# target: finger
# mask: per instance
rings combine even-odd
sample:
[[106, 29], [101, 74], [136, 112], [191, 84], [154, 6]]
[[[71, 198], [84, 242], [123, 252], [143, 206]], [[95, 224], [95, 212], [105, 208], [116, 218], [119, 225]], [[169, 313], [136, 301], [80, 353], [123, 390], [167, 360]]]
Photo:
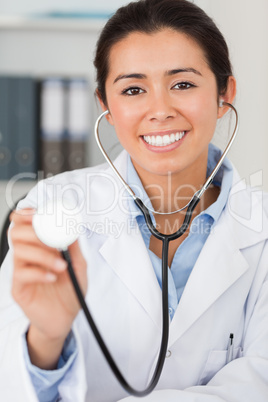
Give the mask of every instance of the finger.
[[14, 225], [10, 230], [10, 235], [13, 245], [20, 242], [25, 244], [26, 243], [38, 246], [38, 247], [42, 247], [46, 248], [50, 250], [54, 250], [52, 248], [46, 245], [40, 241], [35, 232], [32, 226], [33, 225], [28, 225], [24, 223], [25, 224]]
[[29, 265], [22, 268], [15, 271], [14, 270], [13, 279], [13, 291], [18, 289], [18, 287], [22, 287], [27, 284], [48, 283], [55, 282], [57, 279], [57, 275], [54, 273], [47, 271], [46, 271], [41, 268], [35, 267]]
[[31, 208], [27, 208], [25, 209], [17, 209], [13, 211], [10, 215], [10, 220], [16, 224], [27, 223], [31, 224], [32, 223], [32, 219], [34, 215], [36, 212], [37, 211]]
[[67, 264], [61, 256], [57, 250], [42, 247], [38, 247], [28, 244], [18, 243], [14, 249], [14, 255], [15, 269], [17, 265], [24, 266], [29, 264], [34, 266], [38, 266], [46, 270], [52, 271], [58, 273], [65, 271], [67, 267]]
[[[14, 225], [10, 228], [10, 236], [13, 244], [15, 244], [21, 242], [25, 244], [25, 243], [29, 243], [37, 246], [40, 247], [46, 248], [48, 250], [55, 250], [56, 252], [56, 249], [48, 246], [43, 243], [38, 237], [31, 223], [31, 221], [28, 222], [30, 224], [27, 224], [28, 216], [25, 223], [23, 218], [22, 217], [21, 221], [19, 217], [17, 220], [18, 223]], [[57, 253], [59, 254], [58, 250]]]
[[15, 225], [10, 229], [11, 237], [13, 243], [22, 241], [25, 242], [30, 242], [35, 243], [38, 239], [36, 235], [32, 226], [24, 223], [25, 224]]

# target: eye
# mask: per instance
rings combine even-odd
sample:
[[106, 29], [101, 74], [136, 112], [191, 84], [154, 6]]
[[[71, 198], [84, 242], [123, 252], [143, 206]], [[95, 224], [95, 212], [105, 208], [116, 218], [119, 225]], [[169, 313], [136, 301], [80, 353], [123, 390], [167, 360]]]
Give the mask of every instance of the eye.
[[185, 90], [189, 89], [193, 87], [195, 87], [195, 85], [189, 82], [180, 82], [176, 84], [172, 87], [172, 89]]
[[135, 96], [145, 92], [142, 89], [138, 87], [130, 87], [122, 91], [122, 94], [124, 95], [131, 96]]

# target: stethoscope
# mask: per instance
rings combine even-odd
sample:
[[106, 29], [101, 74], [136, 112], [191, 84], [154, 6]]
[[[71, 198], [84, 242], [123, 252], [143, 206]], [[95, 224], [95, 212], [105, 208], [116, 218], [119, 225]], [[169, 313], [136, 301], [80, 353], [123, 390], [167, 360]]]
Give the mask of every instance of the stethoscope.
[[[97, 120], [95, 126], [95, 139], [104, 157], [118, 178], [144, 216], [148, 228], [153, 236], [162, 241], [162, 333], [160, 349], [155, 369], [149, 384], [144, 390], [137, 390], [130, 386], [121, 373], [107, 347], [100, 334], [87, 306], [73, 269], [71, 259], [68, 250], [68, 246], [77, 239], [73, 236], [64, 238], [64, 232], [56, 238], [62, 237], [61, 241], [56, 245], [51, 243], [51, 239], [44, 235], [47, 222], [42, 214], [37, 214], [34, 216], [33, 225], [39, 238], [48, 245], [56, 247], [61, 250], [63, 258], [67, 261], [69, 274], [80, 304], [93, 333], [113, 373], [123, 388], [130, 394], [137, 397], [142, 397], [151, 393], [158, 383], [164, 364], [166, 356], [169, 336], [169, 317], [168, 294], [168, 254], [170, 241], [176, 240], [183, 235], [189, 226], [193, 212], [200, 200], [202, 196], [211, 184], [214, 178], [221, 166], [235, 139], [238, 129], [238, 114], [236, 109], [232, 104], [221, 101], [220, 106], [228, 106], [234, 111], [236, 119], [234, 131], [226, 147], [214, 169], [204, 184], [202, 188], [195, 193], [189, 203], [182, 208], [178, 210], [166, 213], [162, 212], [154, 211], [147, 207], [140, 198], [139, 199], [117, 170], [109, 157], [103, 147], [99, 137], [99, 125], [103, 117], [109, 113], [108, 109], [100, 115]], [[169, 234], [164, 234], [158, 231], [154, 225], [150, 216], [150, 212], [157, 214], [173, 214], [186, 209], [187, 208], [182, 226], [175, 233]]]

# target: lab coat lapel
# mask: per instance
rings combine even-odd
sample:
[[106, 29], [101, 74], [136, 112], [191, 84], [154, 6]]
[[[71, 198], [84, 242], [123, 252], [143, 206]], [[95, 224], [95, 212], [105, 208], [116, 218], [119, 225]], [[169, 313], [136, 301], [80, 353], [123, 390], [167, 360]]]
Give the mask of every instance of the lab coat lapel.
[[141, 234], [137, 233], [137, 228], [131, 231], [123, 233], [119, 238], [109, 237], [100, 249], [100, 252], [110, 266], [115, 272], [124, 284], [143, 307], [160, 330], [161, 320], [161, 291], [149, 257], [149, 255], [142, 238]]
[[215, 228], [215, 232], [210, 235], [196, 263], [187, 283], [170, 328], [170, 346], [189, 329], [194, 322], [235, 282], [241, 277], [248, 268], [247, 262], [244, 258], [239, 249], [236, 248], [230, 240], [230, 234], [226, 229], [226, 225], [224, 225]]
[[267, 239], [268, 235], [268, 222], [267, 218], [264, 214], [262, 203], [262, 193], [246, 189], [244, 182], [240, 180], [236, 170], [234, 172], [233, 186], [229, 196], [227, 204], [217, 224], [213, 229], [202, 250], [187, 283], [170, 328], [170, 346], [189, 329], [194, 322], [230, 287], [249, 269], [248, 263], [244, 257], [242, 251], [246, 248], [254, 245]]
[[[110, 168], [104, 170], [101, 174], [96, 175], [92, 182], [90, 187], [91, 209], [94, 211], [104, 211], [100, 214], [85, 214], [83, 218], [87, 228], [93, 231], [98, 229], [98, 234], [104, 236], [104, 240], [99, 250], [100, 253], [119, 278], [148, 313], [155, 324], [160, 328], [161, 322], [161, 291], [149, 257], [149, 255], [135, 219], [132, 221], [128, 207], [128, 198], [130, 197]], [[125, 151], [115, 160], [115, 165], [122, 177], [126, 178], [127, 155]], [[102, 196], [107, 193], [107, 197]]]

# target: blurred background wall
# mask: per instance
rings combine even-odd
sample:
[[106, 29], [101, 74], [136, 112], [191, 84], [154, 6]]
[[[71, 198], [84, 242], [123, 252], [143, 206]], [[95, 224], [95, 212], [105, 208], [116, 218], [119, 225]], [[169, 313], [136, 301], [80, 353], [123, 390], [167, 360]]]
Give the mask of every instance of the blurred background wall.
[[[0, 74], [26, 74], [39, 78], [47, 75], [84, 76], [89, 80], [91, 88], [91, 106], [90, 110], [91, 132], [88, 146], [89, 164], [93, 165], [104, 160], [95, 145], [92, 133], [94, 122], [99, 110], [93, 94], [95, 87], [95, 74], [92, 64], [97, 37], [105, 21], [106, 16], [113, 13], [115, 9], [129, 1], [123, 0], [50, 0], [0, 0]], [[194, 2], [206, 11], [215, 21], [224, 35], [228, 43], [235, 75], [237, 79], [237, 95], [236, 104], [240, 118], [240, 128], [239, 135], [230, 154], [230, 158], [236, 166], [241, 176], [252, 185], [257, 185], [268, 191], [268, 121], [268, 99], [267, 95], [268, 85], [268, 26], [267, 22], [268, 10], [268, 0], [194, 0]], [[113, 153], [115, 140], [110, 129], [106, 127], [103, 134], [108, 147]], [[225, 142], [230, 123], [221, 126], [219, 132], [219, 142]], [[60, 18], [51, 18], [51, 11], [63, 13]], [[0, 190], [2, 194], [5, 188], [0, 182]], [[83, 13], [91, 18], [80, 18]], [[22, 192], [27, 188], [26, 184], [20, 191]]]

